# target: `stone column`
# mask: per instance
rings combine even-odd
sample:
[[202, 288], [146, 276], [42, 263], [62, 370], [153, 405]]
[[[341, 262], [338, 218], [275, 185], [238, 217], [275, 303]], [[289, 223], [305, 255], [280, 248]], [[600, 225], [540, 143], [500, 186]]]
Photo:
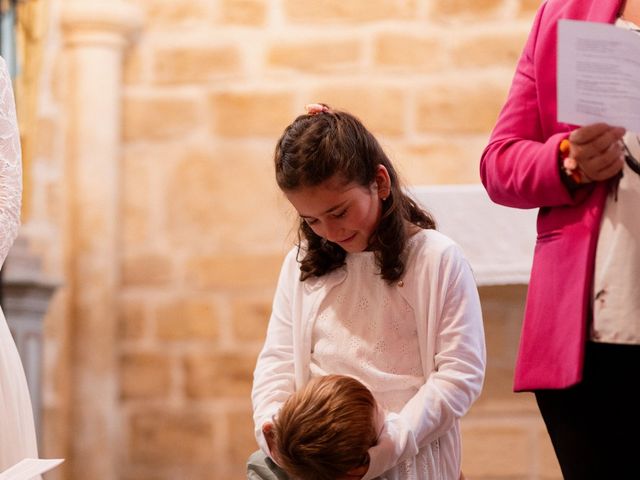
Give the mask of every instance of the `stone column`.
[[122, 66], [124, 53], [130, 37], [142, 24], [141, 12], [123, 0], [68, 0], [62, 4], [61, 20], [66, 70], [63, 78], [67, 85], [66, 107], [67, 121], [66, 139], [67, 173], [71, 187], [69, 192], [70, 212], [67, 230], [68, 242], [69, 276], [72, 347], [71, 438], [69, 465], [72, 479], [90, 479], [111, 480], [117, 478], [116, 452], [119, 427], [117, 396], [116, 330], [119, 257], [117, 250], [121, 145]]

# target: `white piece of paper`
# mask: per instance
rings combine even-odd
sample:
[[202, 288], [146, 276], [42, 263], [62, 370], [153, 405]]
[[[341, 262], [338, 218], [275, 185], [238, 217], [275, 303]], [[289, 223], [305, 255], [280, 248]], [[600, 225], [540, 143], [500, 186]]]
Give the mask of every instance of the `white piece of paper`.
[[640, 132], [640, 35], [629, 30], [609, 24], [569, 20], [560, 20], [558, 24], [558, 66], [557, 71], [558, 121], [575, 125], [587, 125], [593, 123], [604, 122], [614, 126], [620, 126], [634, 132]]
[[56, 467], [62, 463], [65, 459], [43, 459], [25, 458], [0, 474], [0, 480], [29, 480]]

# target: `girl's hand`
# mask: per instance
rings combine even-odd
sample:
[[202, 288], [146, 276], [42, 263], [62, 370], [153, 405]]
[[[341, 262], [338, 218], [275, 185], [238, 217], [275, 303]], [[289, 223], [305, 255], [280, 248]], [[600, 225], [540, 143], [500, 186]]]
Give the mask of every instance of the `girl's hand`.
[[614, 127], [604, 123], [597, 123], [578, 128], [571, 133], [569, 137], [570, 146], [569, 157], [575, 159], [579, 168], [590, 181], [601, 181], [609, 179], [620, 172], [624, 164], [624, 148], [621, 141], [626, 129], [619, 127]]

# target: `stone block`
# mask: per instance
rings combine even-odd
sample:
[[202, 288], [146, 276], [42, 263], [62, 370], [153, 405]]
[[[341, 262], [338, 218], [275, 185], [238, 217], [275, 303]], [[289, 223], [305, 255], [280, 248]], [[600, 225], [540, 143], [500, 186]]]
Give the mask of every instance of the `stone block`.
[[[239, 475], [231, 476], [227, 475], [227, 466], [224, 461], [215, 463], [199, 464], [194, 463], [169, 465], [146, 464], [140, 463], [126, 466], [122, 470], [126, 473], [118, 479], [125, 480], [213, 480], [232, 480], [244, 478], [244, 475]], [[216, 451], [212, 451], [212, 455], [218, 455]]]
[[[69, 398], [60, 392], [51, 392], [46, 392], [41, 411], [41, 421], [45, 428], [42, 428], [38, 440], [40, 444], [39, 452], [42, 458], [68, 458], [71, 454], [70, 449], [71, 441], [69, 425], [69, 418], [73, 411], [69, 402], [61, 401]], [[47, 474], [47, 480], [65, 480], [70, 478], [70, 470], [68, 462], [64, 462], [61, 465]], [[72, 369], [69, 365], [65, 365], [64, 371], [69, 373]], [[69, 384], [68, 379], [65, 380], [63, 389], [67, 389]], [[47, 401], [55, 398], [58, 401]], [[47, 377], [50, 381], [51, 377]]]
[[385, 142], [387, 146], [387, 152], [406, 182], [412, 185], [431, 184], [455, 184], [476, 183], [480, 182], [478, 165], [479, 157], [486, 143], [486, 137], [451, 137], [450, 141], [443, 135], [438, 138], [421, 142], [413, 142], [406, 144], [401, 142], [395, 143]]
[[519, 425], [514, 421], [508, 426], [500, 424], [493, 424], [469, 426], [463, 423], [462, 427], [463, 449], [463, 463], [462, 470], [468, 478], [528, 478], [534, 461], [531, 455], [533, 446], [527, 423]]
[[169, 472], [156, 471], [161, 469], [148, 468], [140, 467], [142, 468], [128, 467], [123, 468], [124, 472], [122, 477], [119, 477], [123, 480], [167, 480], [171, 477]]
[[121, 397], [125, 399], [138, 398], [161, 398], [167, 396], [171, 387], [170, 359], [164, 355], [152, 353], [129, 353], [121, 355], [120, 360], [120, 389]]
[[281, 249], [282, 241], [291, 225], [290, 221], [282, 215], [284, 199], [275, 182], [272, 163], [274, 142], [262, 143], [258, 146], [247, 145], [242, 142], [232, 142], [204, 148], [185, 147], [182, 152], [176, 154], [176, 161], [167, 174], [163, 206], [166, 213], [166, 232], [161, 233], [171, 242], [172, 247], [197, 251], [252, 252]]
[[359, 23], [375, 21], [384, 21], [394, 19], [407, 19], [415, 16], [417, 7], [417, 0], [405, 0], [400, 2], [395, 0], [318, 0], [314, 1], [284, 0], [283, 8], [287, 20], [291, 22], [314, 23]]
[[478, 414], [490, 414], [522, 416], [533, 415], [537, 414], [537, 406], [533, 394], [527, 392], [517, 393], [513, 393], [513, 366], [508, 368], [492, 366], [491, 358], [488, 358], [485, 380], [481, 394], [477, 401], [473, 404], [472, 412]]
[[221, 24], [240, 25], [254, 27], [263, 26], [267, 20], [268, 6], [266, 0], [222, 0], [220, 3], [221, 16], [220, 21]]
[[440, 81], [432, 85], [426, 85], [420, 89], [416, 99], [415, 114], [417, 130], [422, 133], [439, 134], [472, 134], [489, 133], [493, 128], [499, 112], [506, 98], [508, 86], [489, 79], [469, 77], [465, 79], [458, 79], [454, 81]]
[[[65, 209], [66, 205], [65, 201], [66, 199], [63, 185], [53, 179], [47, 179], [37, 186], [33, 186], [34, 189], [40, 188], [44, 193], [43, 203], [42, 208], [37, 209], [48, 218], [55, 222], [63, 222], [66, 214]], [[23, 201], [23, 206], [22, 217], [34, 218], [29, 214], [25, 215], [27, 212], [31, 213], [32, 202], [27, 203]], [[51, 235], [48, 235], [50, 243], [52, 240]], [[24, 193], [29, 194], [25, 187]]]
[[[246, 462], [249, 456], [259, 448], [255, 439], [254, 432], [254, 425], [252, 417], [252, 410], [249, 408], [241, 412], [231, 412], [228, 416], [228, 420], [230, 427], [230, 437], [227, 443], [227, 457], [231, 465], [237, 465], [242, 471], [237, 473], [244, 473]], [[242, 478], [239, 474], [236, 478]]]
[[186, 266], [186, 284], [194, 288], [207, 290], [216, 289], [235, 289], [268, 288], [275, 287], [283, 257], [276, 255], [247, 255], [231, 254], [219, 256], [194, 256], [188, 259]]
[[213, 133], [228, 137], [256, 137], [267, 136], [275, 140], [299, 112], [295, 107], [295, 97], [292, 92], [278, 91], [269, 92], [263, 91], [234, 92], [227, 91], [212, 94], [209, 100], [209, 109], [214, 120]]
[[234, 351], [211, 354], [190, 354], [185, 359], [185, 377], [186, 393], [189, 398], [201, 399], [212, 398], [227, 398], [232, 397], [243, 398], [249, 398], [253, 379], [253, 373], [258, 352], [249, 352], [245, 351]]
[[60, 50], [51, 56], [53, 56], [52, 62], [53, 62], [49, 84], [44, 87], [49, 89], [48, 90], [53, 100], [58, 103], [63, 102], [68, 93], [69, 88], [68, 71], [68, 52], [64, 52]]
[[446, 1], [431, 0], [429, 3], [431, 7], [430, 13], [432, 18], [442, 21], [448, 22], [471, 21], [475, 23], [484, 20], [497, 18], [501, 18], [507, 0], [450, 0]]
[[143, 411], [133, 413], [129, 421], [129, 445], [128, 452], [132, 461], [137, 462], [154, 464], [163, 466], [180, 464], [205, 464], [213, 466], [217, 460], [213, 450], [214, 424], [213, 417], [209, 414], [187, 409], [180, 411], [156, 410], [147, 408]]
[[455, 69], [461, 69], [477, 67], [505, 66], [514, 70], [523, 48], [528, 34], [528, 29], [518, 29], [510, 28], [497, 31], [483, 32], [463, 36], [452, 45], [450, 55], [452, 63], [451, 67]]
[[55, 151], [55, 147], [58, 141], [59, 135], [59, 125], [55, 117], [47, 116], [42, 116], [37, 119], [37, 125], [36, 129], [37, 133], [37, 141], [34, 142], [34, 146], [33, 155], [52, 162]]
[[285, 41], [279, 41], [266, 52], [268, 65], [280, 68], [284, 67], [301, 71], [305, 73], [316, 72], [323, 72], [348, 68], [352, 70], [356, 68], [363, 53], [363, 45], [360, 40], [352, 39], [324, 39], [291, 42]]
[[123, 133], [125, 141], [157, 141], [183, 137], [204, 123], [205, 119], [200, 114], [198, 107], [198, 99], [182, 98], [177, 95], [150, 95], [143, 97], [130, 96], [125, 98], [123, 110]]
[[133, 255], [122, 260], [122, 283], [126, 286], [155, 286], [167, 284], [173, 277], [173, 271], [171, 262], [171, 258], [167, 255], [149, 253], [145, 254]]
[[136, 45], [126, 51], [123, 60], [123, 81], [125, 85], [130, 85], [139, 84], [143, 82], [145, 74], [145, 62], [144, 53], [139, 45]]
[[154, 52], [153, 71], [153, 78], [155, 82], [163, 84], [186, 84], [206, 82], [221, 76], [227, 76], [239, 73], [240, 63], [240, 53], [236, 45], [181, 45], [177, 46], [158, 47]]
[[543, 0], [519, 0], [519, 12], [521, 15], [531, 19], [533, 22], [533, 16], [540, 6]]
[[232, 326], [235, 340], [244, 341], [263, 341], [265, 337], [268, 323], [272, 307], [272, 297], [249, 299], [244, 295], [240, 298], [234, 299], [232, 303]]
[[384, 32], [377, 35], [374, 41], [374, 58], [376, 66], [383, 68], [392, 68], [398, 70], [402, 70], [413, 73], [418, 72], [434, 72], [443, 68], [447, 60], [444, 54], [446, 47], [441, 38], [431, 35], [418, 34], [407, 32]]
[[140, 299], [120, 299], [118, 306], [118, 338], [122, 340], [135, 340], [140, 339], [144, 336], [146, 328], [146, 306], [144, 301]]
[[405, 132], [406, 124], [404, 115], [405, 95], [405, 89], [398, 87], [377, 85], [373, 83], [356, 83], [352, 84], [344, 84], [323, 86], [312, 91], [309, 97], [310, 101], [326, 103], [337, 110], [344, 110], [358, 117], [369, 130], [376, 136], [381, 135], [397, 136]]
[[206, 299], [188, 298], [179, 298], [168, 302], [164, 302], [156, 307], [156, 333], [159, 340], [212, 340], [217, 338], [219, 329], [216, 311], [212, 302]]
[[152, 227], [153, 210], [157, 208], [153, 203], [152, 197], [153, 183], [152, 179], [155, 175], [154, 169], [157, 169], [157, 162], [150, 162], [146, 155], [142, 154], [139, 148], [124, 148], [123, 154], [121, 184], [122, 199], [121, 204], [121, 236], [125, 255], [129, 250], [146, 249], [153, 235], [151, 231]]
[[209, 17], [210, 9], [206, 0], [191, 0], [187, 1], [165, 0], [132, 0], [142, 8], [146, 20], [145, 26], [150, 29], [163, 30], [169, 27], [184, 26], [192, 26], [198, 24], [203, 24], [205, 20]]
[[508, 368], [513, 368], [518, 347], [527, 291], [526, 285], [509, 285], [507, 286], [493, 286], [481, 287], [479, 291], [480, 295], [487, 342], [487, 349], [494, 366]]

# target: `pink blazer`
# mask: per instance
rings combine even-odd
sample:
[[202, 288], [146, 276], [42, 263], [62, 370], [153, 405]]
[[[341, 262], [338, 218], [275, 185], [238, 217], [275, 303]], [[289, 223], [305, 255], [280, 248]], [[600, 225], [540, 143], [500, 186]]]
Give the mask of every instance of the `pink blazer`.
[[561, 181], [557, 154], [559, 143], [575, 126], [556, 122], [557, 97], [556, 93], [557, 21], [566, 18], [610, 23], [614, 22], [622, 6], [623, 0], [548, 0], [541, 5], [518, 65], [508, 97], [481, 160], [481, 179], [490, 197], [497, 203], [518, 208], [539, 208], [537, 227], [538, 233], [515, 373], [514, 390], [557, 389], [574, 385], [581, 380], [585, 346], [591, 309], [591, 294], [598, 232], [607, 191], [606, 185], [602, 183], [581, 188], [573, 197]]

